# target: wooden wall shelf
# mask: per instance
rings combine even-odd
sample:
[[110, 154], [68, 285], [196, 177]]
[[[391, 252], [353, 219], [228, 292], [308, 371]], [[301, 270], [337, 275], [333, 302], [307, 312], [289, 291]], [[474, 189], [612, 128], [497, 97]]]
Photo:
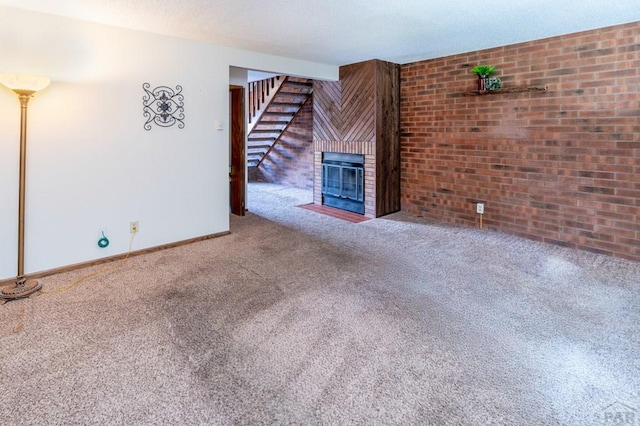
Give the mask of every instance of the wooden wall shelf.
[[467, 92], [462, 95], [469, 96], [478, 96], [495, 94], [514, 93], [539, 92], [548, 91], [548, 86], [543, 87], [521, 87], [503, 88], [495, 90], [488, 91], [482, 92], [479, 91]]

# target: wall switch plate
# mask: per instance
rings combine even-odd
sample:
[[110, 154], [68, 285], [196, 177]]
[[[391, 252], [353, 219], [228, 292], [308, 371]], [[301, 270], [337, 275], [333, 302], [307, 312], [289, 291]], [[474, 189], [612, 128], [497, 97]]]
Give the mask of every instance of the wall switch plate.
[[477, 215], [478, 214], [484, 214], [484, 203], [477, 203], [476, 208]]

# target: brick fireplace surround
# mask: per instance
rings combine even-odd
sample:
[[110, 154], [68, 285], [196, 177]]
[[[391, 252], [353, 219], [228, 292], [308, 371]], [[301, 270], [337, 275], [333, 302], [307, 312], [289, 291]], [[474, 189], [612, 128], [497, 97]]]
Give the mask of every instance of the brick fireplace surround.
[[315, 141], [314, 146], [314, 203], [322, 205], [322, 152], [332, 152], [358, 154], [364, 154], [364, 188], [365, 210], [365, 216], [370, 217], [375, 217], [375, 164], [376, 160], [375, 153], [375, 142], [369, 142], [355, 143], [345, 142]]

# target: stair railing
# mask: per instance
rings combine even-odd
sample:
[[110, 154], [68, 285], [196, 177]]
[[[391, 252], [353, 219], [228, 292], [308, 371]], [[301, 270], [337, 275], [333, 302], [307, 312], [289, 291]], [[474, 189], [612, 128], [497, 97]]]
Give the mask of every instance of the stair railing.
[[266, 109], [272, 99], [278, 91], [285, 79], [285, 76], [277, 76], [266, 79], [250, 82], [248, 83], [249, 111], [247, 134], [251, 132], [256, 123], [259, 121], [262, 114]]

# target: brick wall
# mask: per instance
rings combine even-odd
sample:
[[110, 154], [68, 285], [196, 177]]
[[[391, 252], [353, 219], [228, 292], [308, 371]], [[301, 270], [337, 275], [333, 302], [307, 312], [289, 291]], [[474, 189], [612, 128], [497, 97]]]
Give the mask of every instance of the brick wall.
[[312, 138], [313, 120], [313, 101], [311, 96], [302, 107], [278, 142], [256, 170], [250, 170], [249, 181], [262, 181], [300, 188], [313, 189], [314, 167], [313, 144]]
[[[403, 210], [426, 217], [467, 226], [478, 226], [475, 203], [485, 202], [484, 227], [533, 239], [640, 261], [640, 22], [623, 25], [403, 65], [401, 69], [401, 192]], [[504, 88], [535, 87], [547, 91], [470, 95], [478, 86], [469, 69], [479, 63], [495, 65]]]

